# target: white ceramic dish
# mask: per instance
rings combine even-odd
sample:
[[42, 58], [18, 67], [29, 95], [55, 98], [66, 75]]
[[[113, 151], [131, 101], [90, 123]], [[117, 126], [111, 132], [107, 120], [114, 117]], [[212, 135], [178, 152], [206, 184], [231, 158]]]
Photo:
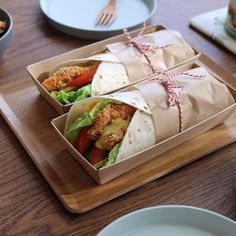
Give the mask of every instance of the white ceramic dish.
[[104, 228], [98, 235], [99, 236], [138, 236], [177, 236], [236, 236], [236, 222], [228, 218], [208, 210], [188, 206], [174, 205], [167, 205], [165, 206], [159, 206], [147, 208], [135, 211], [124, 216], [116, 220]]
[[8, 46], [12, 37], [13, 21], [11, 16], [9, 12], [2, 8], [0, 8], [0, 20], [5, 21], [7, 24], [7, 28], [3, 34], [1, 35], [0, 36], [0, 63], [2, 62], [3, 58], [3, 54], [5, 50]]
[[96, 39], [102, 39], [116, 35], [122, 33], [123, 28], [127, 28], [131, 30], [138, 28], [142, 25], [144, 21], [149, 19], [152, 16], [156, 9], [156, 0], [117, 0], [117, 18], [114, 23], [109, 26], [96, 26], [95, 22], [98, 14], [101, 11], [108, 1], [109, 0], [40, 0], [40, 6], [43, 12], [47, 17], [50, 23], [59, 30], [71, 35], [83, 38]]

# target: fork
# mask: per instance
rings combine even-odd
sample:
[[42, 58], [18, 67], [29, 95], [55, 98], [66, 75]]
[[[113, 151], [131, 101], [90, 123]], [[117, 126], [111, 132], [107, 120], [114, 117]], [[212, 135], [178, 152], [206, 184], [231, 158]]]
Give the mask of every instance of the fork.
[[108, 4], [102, 9], [98, 16], [96, 20], [96, 24], [99, 25], [109, 25], [115, 21], [117, 15], [116, 10], [116, 0], [109, 0]]

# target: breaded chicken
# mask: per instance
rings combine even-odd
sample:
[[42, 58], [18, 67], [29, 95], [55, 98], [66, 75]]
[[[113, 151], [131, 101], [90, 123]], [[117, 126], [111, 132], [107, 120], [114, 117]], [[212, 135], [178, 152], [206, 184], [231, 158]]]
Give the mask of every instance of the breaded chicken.
[[105, 138], [104, 143], [105, 150], [110, 150], [118, 143], [122, 140], [123, 140], [124, 137], [127, 129], [127, 127], [124, 127], [122, 128], [116, 132], [115, 132], [111, 134]]
[[126, 104], [111, 104], [109, 103], [101, 110], [97, 113], [94, 124], [91, 127], [88, 131], [87, 134], [89, 135], [90, 139], [95, 140], [99, 138], [99, 137], [102, 133], [105, 127], [113, 121], [113, 120], [118, 119], [120, 118], [124, 120], [131, 119], [136, 109], [133, 107]]
[[44, 80], [42, 84], [47, 90], [48, 91], [57, 91], [66, 87], [67, 84], [76, 77], [82, 74], [95, 69], [98, 67], [99, 63], [100, 62], [95, 62], [91, 64], [86, 66], [72, 66], [60, 68], [60, 69], [52, 74], [48, 79]]
[[5, 30], [7, 27], [7, 23], [5, 21], [1, 21], [0, 19], [0, 29], [1, 29]]

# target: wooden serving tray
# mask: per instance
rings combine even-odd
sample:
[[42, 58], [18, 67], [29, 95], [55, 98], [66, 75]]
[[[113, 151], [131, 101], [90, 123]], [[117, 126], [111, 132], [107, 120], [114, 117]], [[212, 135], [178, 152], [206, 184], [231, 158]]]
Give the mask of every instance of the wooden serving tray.
[[[30, 78], [23, 80], [9, 84], [0, 87], [0, 110], [2, 115], [26, 150], [36, 165], [64, 205], [68, 210], [74, 213], [83, 213], [123, 194], [175, 170], [181, 167], [231, 143], [236, 141], [236, 112], [223, 124], [195, 138], [188, 141], [148, 162], [117, 178], [103, 185], [99, 185], [92, 180], [84, 170], [64, 148], [61, 144], [57, 136], [50, 123], [53, 118], [57, 117], [56, 113], [53, 109], [39, 94], [36, 88]], [[222, 78], [235, 85], [235, 81], [233, 77], [226, 73], [208, 59], [203, 56], [202, 60], [208, 67], [219, 74]]]

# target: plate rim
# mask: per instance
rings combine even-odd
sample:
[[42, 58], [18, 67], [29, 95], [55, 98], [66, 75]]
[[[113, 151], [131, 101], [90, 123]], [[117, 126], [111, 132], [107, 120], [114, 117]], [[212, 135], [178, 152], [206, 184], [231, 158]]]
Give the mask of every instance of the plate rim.
[[[116, 32], [121, 30], [124, 28], [111, 29], [110, 31], [109, 29], [105, 30], [101, 29], [97, 30], [93, 29], [81, 28], [71, 26], [57, 21], [51, 17], [48, 13], [44, 11], [43, 5], [43, 1], [48, 1], [46, 0], [40, 0], [39, 2], [40, 8], [44, 15], [53, 22], [61, 26], [75, 30], [90, 32], [94, 32], [109, 33]], [[157, 0], [151, 0], [153, 3], [153, 7], [149, 14], [146, 18], [145, 21], [146, 21], [151, 18], [156, 11], [157, 7]], [[143, 21], [141, 21], [137, 23], [126, 28], [129, 29], [135, 27], [143, 23]], [[141, 0], [144, 1], [145, 3], [145, 0]]]
[[116, 219], [104, 227], [97, 235], [98, 236], [103, 236], [104, 233], [109, 232], [110, 229], [114, 227], [113, 226], [122, 221], [134, 216], [138, 214], [147, 212], [151, 210], [168, 209], [174, 210], [179, 209], [184, 209], [193, 210], [197, 212], [205, 213], [211, 216], [215, 216], [222, 219], [223, 220], [233, 224], [236, 226], [236, 221], [233, 220], [228, 217], [225, 216], [213, 211], [199, 207], [197, 207], [189, 205], [178, 205], [172, 204], [174, 205], [169, 204], [167, 205], [160, 205], [154, 206], [138, 209], [134, 211], [128, 213]]
[[3, 9], [0, 5], [0, 12], [6, 14], [8, 18], [10, 24], [9, 25], [6, 31], [5, 33], [4, 31], [4, 35], [0, 37], [0, 42], [4, 40], [7, 36], [8, 35], [10, 34], [13, 29], [13, 19], [10, 13], [4, 8]]

